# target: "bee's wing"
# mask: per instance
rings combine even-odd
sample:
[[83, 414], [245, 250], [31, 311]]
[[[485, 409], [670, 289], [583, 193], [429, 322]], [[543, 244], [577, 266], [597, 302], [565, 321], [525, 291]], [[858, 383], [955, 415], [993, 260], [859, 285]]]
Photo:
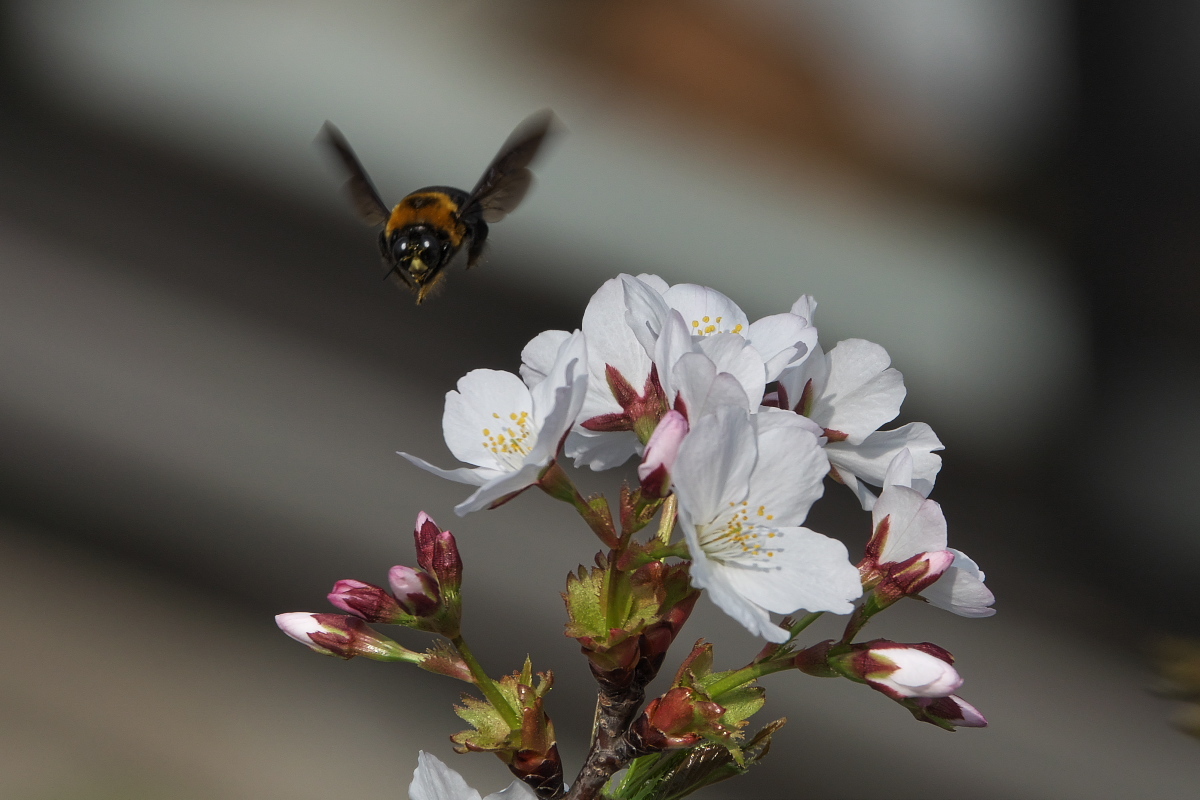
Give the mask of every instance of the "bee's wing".
[[333, 124], [327, 121], [322, 128], [321, 139], [349, 176], [344, 186], [344, 190], [350, 199], [356, 213], [365, 223], [373, 226], [382, 224], [389, 218], [389, 210], [382, 201], [377, 191], [343, 135]]
[[532, 115], [519, 124], [503, 145], [497, 155], [485, 171], [463, 206], [464, 211], [477, 204], [482, 211], [482, 217], [485, 222], [491, 223], [500, 221], [518, 205], [527, 193], [532, 181], [532, 174], [527, 167], [532, 161], [556, 121], [553, 111], [545, 109]]

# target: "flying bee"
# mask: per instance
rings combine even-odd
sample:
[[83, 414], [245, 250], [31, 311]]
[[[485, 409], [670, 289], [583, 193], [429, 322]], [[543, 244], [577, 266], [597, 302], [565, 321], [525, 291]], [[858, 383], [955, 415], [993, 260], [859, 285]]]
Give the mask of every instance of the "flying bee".
[[322, 130], [323, 139], [349, 175], [345, 188], [359, 217], [370, 226], [384, 225], [379, 237], [379, 248], [390, 278], [417, 294], [417, 304], [421, 304], [444, 278], [446, 269], [461, 251], [466, 250], [466, 268], [474, 266], [480, 260], [488, 234], [488, 224], [498, 222], [515, 209], [527, 193], [534, 177], [528, 168], [555, 122], [554, 113], [545, 109], [530, 116], [516, 127], [470, 193], [449, 186], [429, 186], [410, 193], [389, 211], [347, 141], [336, 127], [327, 121]]

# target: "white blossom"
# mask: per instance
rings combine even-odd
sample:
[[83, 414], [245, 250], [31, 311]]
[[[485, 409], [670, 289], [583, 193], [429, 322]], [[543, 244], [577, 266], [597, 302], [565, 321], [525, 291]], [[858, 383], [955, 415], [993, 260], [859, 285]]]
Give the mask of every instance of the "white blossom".
[[459, 380], [456, 391], [447, 392], [443, 423], [446, 445], [457, 458], [475, 466], [444, 470], [407, 453], [399, 453], [413, 464], [444, 478], [480, 487], [454, 509], [459, 516], [480, 509], [535, 484], [557, 454], [560, 443], [579, 414], [587, 386], [587, 348], [584, 335], [580, 331], [559, 339], [557, 350], [542, 379], [529, 386], [513, 373], [484, 369], [474, 370]]
[[994, 614], [994, 595], [984, 584], [985, 576], [976, 563], [960, 551], [947, 547], [947, 525], [940, 506], [913, 488], [913, 457], [905, 449], [895, 457], [885, 476], [885, 488], [872, 509], [873, 535], [871, 546], [877, 553], [875, 560], [880, 564], [901, 562], [923, 553], [947, 551], [953, 554], [953, 562], [932, 585], [919, 594], [932, 605], [966, 617], [986, 617]]
[[[896, 417], [906, 394], [902, 374], [890, 366], [890, 357], [881, 345], [860, 339], [850, 339], [838, 343], [827, 354], [814, 342], [811, 354], [801, 363], [784, 370], [779, 377], [781, 400], [786, 398], [786, 406], [814, 420], [826, 431], [826, 450], [835, 476], [855, 492], [864, 508], [869, 510], [876, 498], [866, 484], [882, 486], [887, 467], [898, 452], [908, 448], [914, 457], [914, 487], [928, 495], [932, 488], [942, 461], [934, 452], [944, 447], [929, 426], [923, 423], [912, 423], [891, 431], [879, 431], [880, 427]], [[810, 297], [804, 297], [793, 306], [793, 314], [811, 316], [816, 306]]]
[[821, 496], [828, 463], [811, 423], [795, 415], [767, 409], [754, 417], [738, 406], [726, 406], [694, 422], [681, 447], [672, 473], [679, 502], [679, 524], [692, 557], [691, 578], [694, 585], [707, 590], [714, 603], [752, 632], [777, 643], [786, 640], [788, 633], [770, 620], [769, 612], [790, 613], [800, 609], [849, 613], [861, 591], [858, 570], [849, 562], [844, 544], [801, 526], [812, 504]]

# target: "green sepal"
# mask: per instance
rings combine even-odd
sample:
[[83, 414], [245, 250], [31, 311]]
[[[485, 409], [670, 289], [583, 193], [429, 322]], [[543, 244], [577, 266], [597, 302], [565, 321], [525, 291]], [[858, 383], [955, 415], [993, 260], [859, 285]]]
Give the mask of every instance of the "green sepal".
[[[473, 728], [450, 736], [457, 752], [464, 753], [470, 751], [495, 752], [508, 764], [516, 752], [527, 745], [522, 740], [522, 729], [512, 729], [500, 713], [488, 701], [464, 694], [461, 699], [462, 705], [455, 706], [455, 713]], [[553, 685], [553, 673], [549, 671], [534, 674], [528, 656], [521, 671], [504, 676], [495, 682], [496, 688], [509, 705], [523, 717], [528, 710], [536, 710], [538, 717], [544, 718], [541, 709], [541, 700]], [[553, 725], [546, 717], [544, 721], [548, 738], [553, 741]]]

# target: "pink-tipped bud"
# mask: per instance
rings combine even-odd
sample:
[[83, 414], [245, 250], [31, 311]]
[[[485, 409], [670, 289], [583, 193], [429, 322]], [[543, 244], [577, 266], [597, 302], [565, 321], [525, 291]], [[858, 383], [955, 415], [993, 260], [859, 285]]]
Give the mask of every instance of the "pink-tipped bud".
[[903, 702], [916, 719], [934, 724], [949, 730], [958, 727], [986, 727], [988, 723], [981, 713], [971, 705], [956, 695], [950, 695], [945, 697], [935, 698], [913, 698]]
[[647, 443], [642, 462], [638, 468], [638, 474], [644, 494], [653, 497], [663, 497], [670, 492], [670, 471], [673, 467], [682, 442], [689, 430], [687, 419], [679, 411], [671, 410], [664, 414]]
[[426, 572], [402, 565], [396, 565], [389, 570], [389, 583], [399, 606], [404, 612], [417, 617], [427, 617], [436, 613], [439, 607], [440, 595], [437, 584], [433, 578]]
[[441, 531], [434, 540], [432, 563], [432, 572], [443, 592], [455, 592], [460, 588], [462, 579], [463, 565], [454, 536], [448, 531]]
[[418, 565], [427, 572], [432, 572], [434, 549], [434, 540], [442, 531], [426, 512], [422, 511], [417, 516], [414, 532]]
[[369, 622], [392, 623], [398, 622], [404, 613], [394, 597], [381, 587], [353, 579], [337, 580], [328, 596], [329, 601], [337, 607]]
[[931, 643], [903, 644], [882, 639], [854, 646], [850, 652], [830, 658], [829, 666], [850, 679], [864, 683], [896, 700], [908, 698], [938, 698], [948, 696], [962, 684], [963, 680], [952, 665], [953, 657], [947, 651]]
[[382, 661], [410, 661], [420, 657], [373, 630], [360, 618], [349, 616], [301, 612], [276, 615], [276, 623], [288, 636], [321, 654], [347, 659], [360, 656]]

